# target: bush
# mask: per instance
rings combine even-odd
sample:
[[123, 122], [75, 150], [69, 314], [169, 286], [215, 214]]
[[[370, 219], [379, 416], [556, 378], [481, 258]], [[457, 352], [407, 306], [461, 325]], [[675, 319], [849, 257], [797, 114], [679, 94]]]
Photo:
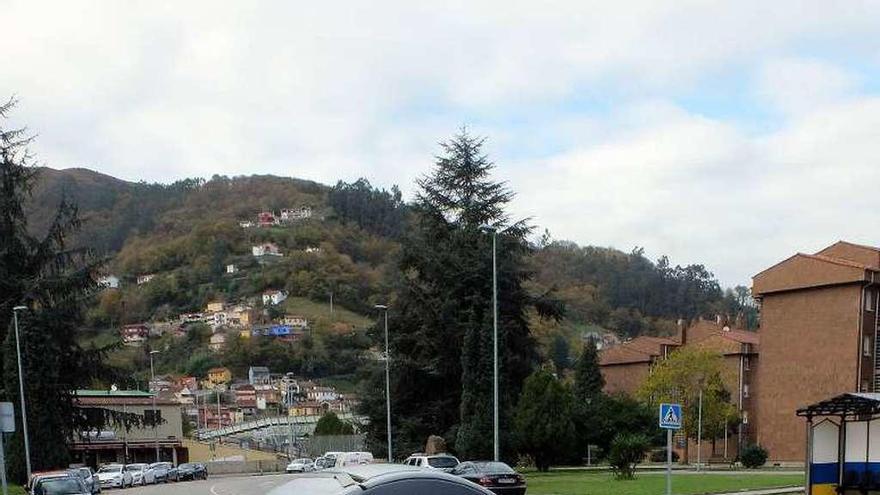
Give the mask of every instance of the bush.
[[647, 437], [642, 434], [631, 434], [630, 433], [617, 435], [611, 443], [608, 459], [613, 471], [618, 479], [633, 479], [635, 468], [637, 464], [643, 461], [649, 448], [649, 442]]
[[750, 469], [754, 469], [762, 466], [766, 463], [768, 456], [768, 451], [759, 445], [750, 445], [742, 451], [740, 460], [743, 466]]
[[[651, 462], [661, 462], [665, 463], [667, 459], [666, 454], [666, 448], [664, 448], [655, 450], [651, 452], [650, 458]], [[672, 462], [679, 462], [679, 454], [674, 449], [672, 452]]]

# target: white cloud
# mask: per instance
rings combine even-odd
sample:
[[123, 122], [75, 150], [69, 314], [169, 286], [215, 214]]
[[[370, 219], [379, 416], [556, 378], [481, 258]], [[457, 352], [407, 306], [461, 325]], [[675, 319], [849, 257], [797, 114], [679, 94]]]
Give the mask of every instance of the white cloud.
[[[463, 124], [490, 138], [489, 150], [500, 165], [498, 172], [520, 193], [514, 208], [562, 237], [626, 249], [642, 244], [653, 254], [669, 253], [678, 262], [704, 262], [729, 284], [746, 282], [749, 275], [798, 249], [810, 250], [839, 237], [878, 243], [865, 237], [871, 195], [854, 191], [874, 178], [878, 104], [867, 88], [878, 63], [880, 8], [868, 2], [846, 4], [796, 0], [728, 2], [583, 1], [403, 2], [34, 2], [15, 0], [4, 2], [4, 46], [0, 53], [0, 94], [17, 94], [22, 100], [15, 117], [40, 135], [34, 151], [51, 167], [86, 166], [129, 179], [162, 180], [198, 175], [264, 173], [286, 174], [328, 182], [365, 176], [380, 185], [396, 183], [411, 192], [413, 179], [429, 170], [436, 145]], [[867, 75], [849, 66], [857, 59]]]

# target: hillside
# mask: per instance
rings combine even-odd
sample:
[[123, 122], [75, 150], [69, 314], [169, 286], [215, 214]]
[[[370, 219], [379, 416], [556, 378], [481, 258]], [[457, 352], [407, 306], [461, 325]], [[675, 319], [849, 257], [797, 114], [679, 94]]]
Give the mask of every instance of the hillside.
[[[352, 375], [358, 366], [358, 354], [371, 344], [364, 334], [375, 319], [374, 304], [393, 301], [398, 278], [397, 258], [408, 212], [398, 190], [379, 190], [363, 180], [331, 187], [308, 181], [273, 176], [225, 177], [186, 180], [167, 185], [128, 182], [84, 169], [43, 170], [28, 210], [33, 231], [45, 230], [55, 205], [64, 197], [78, 204], [84, 227], [73, 241], [107, 255], [105, 272], [120, 279], [119, 289], [103, 291], [88, 314], [90, 342], [108, 343], [118, 339], [118, 329], [125, 324], [146, 323], [174, 326], [182, 314], [203, 312], [209, 302], [252, 307], [268, 322], [291, 313], [309, 320], [310, 336], [295, 343], [240, 342], [237, 333], [231, 331], [224, 352], [208, 351], [210, 329], [188, 333], [183, 344], [169, 334], [150, 344], [167, 350], [158, 363], [161, 371], [195, 373], [221, 363], [240, 373], [250, 364], [267, 362], [311, 376]], [[532, 327], [545, 357], [564, 367], [576, 355], [585, 336], [616, 335], [620, 339], [642, 334], [668, 334], [674, 331], [676, 319], [715, 312], [733, 313], [743, 310], [702, 265], [671, 266], [665, 258], [655, 263], [645, 258], [638, 249], [628, 254], [611, 248], [581, 247], [572, 242], [545, 240], [533, 251], [531, 293], [564, 303], [567, 315], [560, 321], [548, 321], [531, 314]], [[127, 347], [112, 358], [142, 379], [145, 351]], [[260, 212], [296, 211], [306, 207], [311, 215], [258, 227]], [[262, 293], [281, 290], [288, 298], [278, 306], [263, 304]], [[254, 256], [253, 248], [271, 243], [280, 255]], [[332, 316], [329, 304], [332, 293], [334, 304]], [[147, 283], [137, 284], [145, 276], [151, 277]]]

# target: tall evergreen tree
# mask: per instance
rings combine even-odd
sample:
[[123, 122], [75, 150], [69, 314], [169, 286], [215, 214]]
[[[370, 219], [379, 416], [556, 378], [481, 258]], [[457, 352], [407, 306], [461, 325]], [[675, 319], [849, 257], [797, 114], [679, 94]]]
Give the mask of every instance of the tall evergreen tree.
[[[27, 149], [30, 139], [22, 129], [7, 130], [0, 125], [0, 320], [0, 334], [3, 338], [2, 363], [3, 376], [0, 393], [4, 400], [18, 402], [18, 375], [12, 308], [23, 304], [28, 310], [19, 312], [20, 339], [26, 398], [29, 404], [28, 421], [32, 466], [35, 471], [61, 467], [68, 465], [68, 450], [64, 447], [80, 428], [101, 424], [108, 418], [106, 411], [75, 409], [71, 391], [89, 384], [96, 373], [106, 371], [102, 364], [103, 349], [84, 349], [76, 342], [76, 327], [82, 320], [82, 307], [97, 287], [92, 277], [94, 268], [84, 251], [67, 248], [66, 239], [79, 225], [76, 207], [62, 200], [45, 237], [35, 238], [29, 234], [23, 205], [31, 193], [36, 175]], [[20, 410], [16, 407], [17, 432], [12, 436], [8, 451], [9, 473], [13, 479], [23, 480], [25, 471]], [[6, 118], [14, 105], [14, 100], [0, 106], [0, 120]]]
[[[522, 284], [529, 276], [523, 261], [530, 249], [525, 237], [529, 228], [522, 222], [510, 223], [504, 208], [514, 195], [504, 184], [491, 180], [492, 164], [482, 150], [484, 140], [462, 132], [443, 145], [432, 174], [418, 181], [419, 191], [414, 205], [415, 223], [404, 239], [400, 265], [403, 281], [398, 300], [391, 310], [392, 416], [397, 451], [420, 449], [429, 434], [441, 434], [458, 453], [470, 457], [492, 457], [493, 356], [492, 349], [492, 236], [481, 228], [487, 225], [497, 228], [500, 380], [502, 448], [512, 454], [510, 415], [523, 382], [537, 358], [524, 312], [531, 301]], [[378, 453], [384, 451], [385, 415], [382, 387], [384, 374], [374, 374], [370, 391], [364, 394], [363, 410], [371, 419], [368, 429], [372, 445]]]
[[574, 381], [574, 393], [576, 402], [582, 404], [587, 404], [594, 401], [601, 396], [605, 382], [600, 370], [598, 352], [596, 344], [591, 337], [584, 345], [580, 356], [576, 363]]

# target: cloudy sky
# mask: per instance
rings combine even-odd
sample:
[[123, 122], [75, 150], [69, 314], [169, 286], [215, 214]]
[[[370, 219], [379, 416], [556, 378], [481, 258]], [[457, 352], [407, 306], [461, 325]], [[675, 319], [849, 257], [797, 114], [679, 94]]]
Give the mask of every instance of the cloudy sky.
[[414, 179], [430, 170], [437, 144], [463, 125], [486, 137], [498, 173], [519, 194], [512, 209], [558, 238], [628, 250], [641, 245], [652, 258], [667, 253], [674, 263], [704, 262], [726, 285], [747, 283], [751, 275], [797, 251], [812, 252], [840, 238], [880, 245], [872, 211], [880, 205], [876, 188], [880, 180], [880, 2], [804, 0], [538, 2], [534, 1], [264, 2], [49, 2], [0, 0], [4, 22], [0, 61], [0, 95], [16, 95], [21, 100], [13, 119], [39, 135], [33, 150], [44, 164], [57, 168], [86, 167], [129, 180], [166, 181], [182, 177], [268, 173], [332, 182], [365, 176], [378, 185], [398, 184], [410, 195]]

